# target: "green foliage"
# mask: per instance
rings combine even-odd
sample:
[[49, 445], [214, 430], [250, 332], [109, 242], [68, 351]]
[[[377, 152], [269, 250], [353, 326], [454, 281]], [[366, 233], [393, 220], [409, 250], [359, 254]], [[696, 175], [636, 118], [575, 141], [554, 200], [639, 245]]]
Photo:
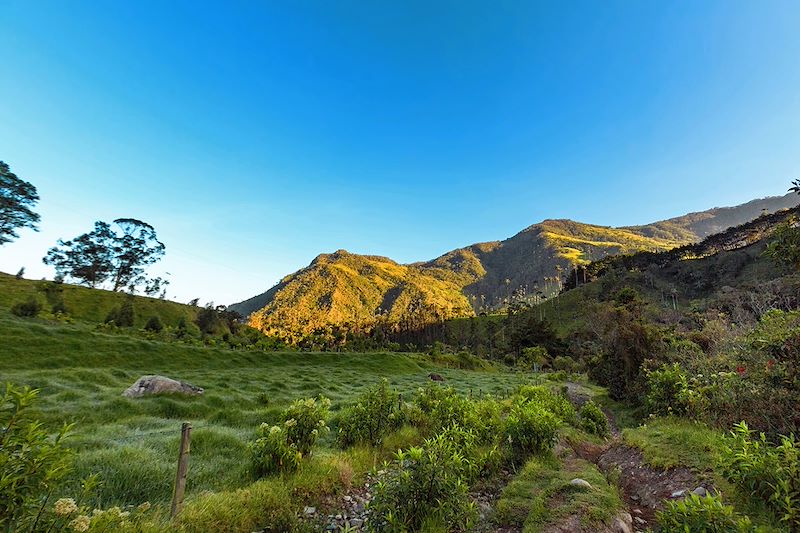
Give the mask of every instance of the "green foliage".
[[539, 346], [532, 347], [527, 347], [522, 349], [520, 354], [517, 358], [516, 363], [517, 366], [525, 370], [532, 370], [535, 368], [541, 368], [547, 365], [549, 361], [549, 355], [545, 347]]
[[768, 443], [763, 433], [755, 439], [746, 424], [743, 422], [735, 426], [726, 442], [721, 461], [724, 475], [730, 481], [736, 484], [744, 493], [761, 499], [787, 527], [794, 531], [800, 528], [800, 445], [793, 436], [780, 438], [780, 445], [774, 446]]
[[369, 503], [371, 525], [376, 531], [389, 532], [421, 531], [435, 529], [446, 531], [462, 531], [470, 529], [477, 519], [477, 509], [468, 496], [468, 480], [475, 468], [473, 460], [465, 454], [465, 440], [471, 438], [456, 426], [424, 442], [423, 446], [398, 451], [393, 464], [384, 466], [384, 473], [374, 487], [374, 499]]
[[40, 391], [28, 387], [18, 388], [8, 383], [0, 403], [0, 489], [0, 528], [9, 531], [37, 531], [50, 499], [66, 480], [71, 471], [72, 454], [63, 444], [63, 440], [71, 429], [71, 425], [63, 425], [53, 438], [41, 423], [31, 418], [30, 409]]
[[359, 443], [367, 443], [376, 446], [380, 445], [387, 433], [400, 427], [404, 420], [403, 411], [399, 403], [398, 393], [390, 388], [386, 379], [382, 379], [378, 384], [370, 388], [357, 398], [356, 403], [343, 410], [338, 417], [338, 443], [344, 447]]
[[531, 454], [541, 453], [547, 451], [554, 445], [558, 428], [561, 424], [561, 420], [553, 413], [537, 403], [531, 402], [521, 402], [514, 406], [505, 421], [503, 437], [509, 443], [515, 458], [524, 458]]
[[648, 390], [645, 403], [649, 413], [659, 415], [667, 415], [671, 414], [682, 415], [686, 414], [692, 404], [693, 393], [690, 389], [687, 376], [678, 364], [674, 363], [673, 365], [663, 365], [658, 369], [646, 373]]
[[160, 319], [157, 315], [151, 317], [146, 323], [144, 328], [145, 330], [157, 333], [162, 331], [164, 328], [163, 324]]
[[556, 415], [559, 419], [565, 423], [574, 425], [577, 421], [577, 415], [574, 407], [566, 396], [551, 391], [548, 387], [542, 386], [522, 386], [517, 393], [523, 402], [532, 403]]
[[147, 277], [145, 273], [147, 267], [159, 261], [164, 255], [165, 246], [158, 239], [154, 228], [143, 221], [129, 218], [121, 218], [113, 221], [113, 225], [100, 221], [95, 222], [94, 230], [67, 241], [59, 240], [57, 246], [50, 249], [43, 260], [45, 264], [54, 266], [58, 275], [92, 287], [108, 282], [113, 291], [128, 289], [132, 291], [139, 286], [144, 285], [149, 293], [154, 284], [159, 287], [165, 282], [159, 278], [152, 280]]
[[481, 442], [490, 442], [496, 436], [501, 425], [499, 406], [496, 401], [490, 398], [475, 401], [460, 395], [451, 387], [443, 387], [435, 384], [431, 384], [424, 388], [418, 389], [413, 401], [413, 410], [408, 414], [409, 418], [431, 435], [453, 426], [458, 426], [474, 433]]
[[607, 417], [603, 412], [593, 401], [589, 400], [579, 409], [579, 419], [580, 427], [587, 432], [602, 437], [608, 437], [610, 434], [610, 429]]
[[317, 398], [309, 398], [294, 401], [284, 412], [282, 416], [287, 433], [287, 440], [295, 445], [303, 456], [310, 455], [312, 449], [320, 434], [329, 431], [327, 424], [331, 402], [328, 398], [321, 396]]
[[660, 526], [660, 531], [667, 533], [738, 533], [753, 532], [754, 528], [749, 518], [737, 515], [733, 507], [724, 504], [718, 496], [707, 495], [703, 497], [691, 493], [685, 500], [666, 500], [664, 509], [657, 512], [657, 519]]
[[130, 295], [127, 295], [119, 307], [116, 307], [111, 310], [106, 317], [105, 322], [120, 327], [128, 328], [133, 327], [135, 322], [134, 297]]
[[552, 366], [555, 371], [565, 372], [569, 374], [576, 373], [580, 371], [580, 364], [573, 357], [565, 356], [559, 356], [554, 358], [552, 362]]
[[774, 232], [764, 254], [772, 259], [775, 263], [792, 269], [796, 271], [800, 270], [800, 228], [798, 228], [796, 218], [791, 218], [786, 222], [778, 226]]
[[0, 161], [0, 245], [7, 243], [18, 237], [17, 229], [26, 227], [36, 230], [40, 217], [33, 209], [38, 201], [39, 197], [35, 186], [21, 179], [13, 173], [7, 163]]
[[248, 445], [251, 455], [254, 474], [258, 477], [269, 475], [280, 472], [287, 472], [296, 470], [301, 463], [303, 456], [296, 444], [289, 439], [288, 428], [264, 423], [260, 426], [256, 440]]
[[31, 297], [25, 301], [14, 304], [11, 309], [12, 314], [17, 316], [30, 318], [35, 317], [42, 311], [42, 303], [35, 297]]

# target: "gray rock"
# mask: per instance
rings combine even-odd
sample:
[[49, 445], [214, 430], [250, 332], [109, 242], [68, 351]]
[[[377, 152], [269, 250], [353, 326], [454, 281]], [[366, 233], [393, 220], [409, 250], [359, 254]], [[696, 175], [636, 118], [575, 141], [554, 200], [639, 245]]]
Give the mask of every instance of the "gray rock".
[[354, 518], [349, 521], [350, 527], [355, 528], [357, 529], [362, 527], [364, 523], [364, 519]]
[[593, 488], [591, 484], [587, 481], [583, 479], [579, 478], [575, 478], [570, 481], [570, 485], [579, 488], [590, 490]]
[[308, 507], [304, 507], [304, 514], [308, 516], [316, 514], [316, 508], [314, 507], [310, 507], [306, 506]]
[[708, 493], [708, 492], [704, 487], [700, 486], [696, 488], [691, 492], [694, 494], [701, 497], [705, 497]]
[[675, 491], [671, 494], [671, 498], [678, 498], [683, 497], [686, 493], [687, 492], [684, 488], [684, 490]]
[[613, 521], [611, 529], [613, 533], [633, 533], [631, 515], [625, 512], [621, 512]]
[[203, 395], [204, 389], [188, 383], [157, 375], [146, 375], [140, 377], [137, 381], [122, 393], [123, 397], [136, 398], [148, 395], [167, 394], [173, 393], [189, 395]]

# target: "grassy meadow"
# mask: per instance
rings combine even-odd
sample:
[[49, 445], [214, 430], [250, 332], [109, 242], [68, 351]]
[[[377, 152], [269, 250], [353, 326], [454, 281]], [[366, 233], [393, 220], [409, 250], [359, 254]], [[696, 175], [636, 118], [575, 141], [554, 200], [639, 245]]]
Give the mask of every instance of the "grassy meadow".
[[[64, 422], [76, 422], [69, 445], [77, 451], [77, 472], [81, 477], [96, 472], [102, 477], [98, 505], [138, 504], [142, 502], [167, 503], [171, 497], [181, 422], [188, 421], [194, 425], [187, 496], [191, 498], [205, 492], [229, 491], [251, 485], [246, 445], [262, 422], [272, 422], [293, 399], [323, 395], [333, 400], [333, 412], [384, 377], [405, 396], [429, 382], [428, 373], [436, 372], [447, 378], [447, 383], [465, 393], [502, 395], [532, 378], [523, 374], [492, 370], [472, 371], [445, 368], [420, 355], [384, 353], [273, 353], [190, 346], [98, 331], [89, 323], [60, 324], [38, 319], [20, 319], [0, 309], [0, 381], [42, 389], [36, 407], [37, 417], [49, 427], [56, 428]], [[199, 397], [164, 396], [135, 399], [122, 398], [121, 392], [143, 374], [161, 374], [205, 388], [205, 394]], [[322, 444], [333, 454], [333, 430]]]

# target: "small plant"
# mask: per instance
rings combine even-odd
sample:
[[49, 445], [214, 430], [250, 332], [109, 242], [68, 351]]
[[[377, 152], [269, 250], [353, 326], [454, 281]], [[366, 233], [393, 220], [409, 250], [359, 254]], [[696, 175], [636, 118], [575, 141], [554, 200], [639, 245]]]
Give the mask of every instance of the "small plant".
[[752, 495], [764, 501], [780, 520], [792, 530], [800, 529], [800, 444], [792, 437], [781, 437], [781, 444], [773, 447], [762, 433], [755, 439], [746, 424], [743, 422], [736, 425], [727, 439], [721, 461], [724, 476], [739, 487], [744, 493]]
[[692, 393], [689, 387], [689, 382], [686, 375], [679, 365], [676, 363], [671, 366], [663, 364], [659, 369], [647, 372], [647, 382], [648, 390], [645, 402], [647, 409], [651, 414], [664, 415], [674, 414], [681, 415], [688, 413], [692, 399]]
[[258, 477], [269, 475], [280, 472], [294, 471], [300, 464], [303, 457], [295, 444], [289, 441], [287, 428], [276, 425], [271, 426], [265, 423], [259, 427], [257, 439], [248, 446], [252, 456], [254, 474]]
[[528, 370], [541, 369], [549, 361], [549, 355], [545, 347], [539, 346], [534, 346], [521, 349], [521, 354], [517, 357], [516, 364], [518, 367], [524, 370]]
[[19, 302], [12, 306], [11, 311], [15, 316], [31, 318], [35, 317], [42, 311], [42, 304], [36, 297], [30, 297], [29, 299], [23, 302]]
[[581, 407], [579, 414], [579, 420], [581, 428], [588, 433], [607, 438], [610, 434], [610, 429], [607, 417], [603, 412], [593, 401], [589, 400]]
[[419, 388], [414, 398], [413, 405], [414, 409], [409, 415], [415, 422], [430, 434], [436, 434], [454, 425], [473, 431], [478, 437], [481, 442], [489, 442], [496, 436], [500, 428], [500, 421], [499, 408], [494, 400], [486, 399], [479, 401], [473, 401], [465, 397], [458, 395], [452, 387], [443, 387], [431, 384], [426, 388]]
[[709, 495], [702, 497], [695, 494], [691, 494], [684, 500], [677, 500], [667, 501], [664, 509], [657, 513], [657, 519], [662, 531], [668, 533], [726, 533], [749, 532], [753, 531], [753, 525], [748, 517], [737, 515], [733, 507], [724, 504], [718, 497]]
[[400, 532], [436, 529], [442, 531], [468, 531], [474, 524], [477, 517], [476, 505], [469, 500], [467, 480], [476, 466], [462, 452], [466, 437], [462, 430], [456, 427], [425, 441], [424, 446], [398, 451], [392, 464], [384, 467], [384, 473], [374, 487], [375, 495], [369, 505], [372, 526], [376, 532]]
[[321, 395], [318, 399], [311, 398], [294, 401], [284, 412], [283, 418], [288, 440], [295, 445], [303, 456], [309, 455], [320, 433], [330, 431], [326, 423], [329, 413], [331, 401]]
[[561, 424], [561, 420], [553, 413], [540, 405], [530, 402], [522, 402], [514, 406], [505, 421], [504, 437], [510, 445], [515, 458], [524, 458], [531, 454], [546, 452], [553, 446], [558, 428]]
[[389, 388], [387, 379], [383, 379], [380, 383], [370, 388], [361, 395], [355, 404], [345, 409], [339, 417], [338, 443], [344, 447], [360, 442], [378, 446], [388, 432], [401, 426], [403, 422], [403, 412], [399, 403], [399, 397], [397, 393]]
[[152, 316], [147, 322], [144, 327], [145, 330], [152, 332], [157, 333], [161, 332], [164, 328], [163, 324], [158, 316]]
[[326, 422], [331, 401], [325, 397], [296, 400], [281, 415], [282, 425], [260, 424], [256, 440], [248, 444], [251, 455], [254, 474], [259, 477], [280, 472], [292, 471], [299, 466], [303, 458], [309, 456], [320, 433], [329, 430]]
[[565, 395], [555, 393], [546, 387], [542, 386], [522, 386], [518, 393], [523, 401], [536, 404], [551, 412], [560, 418], [563, 422], [574, 425], [577, 421], [577, 415], [574, 407]]
[[15, 279], [20, 280], [24, 278], [25, 268], [26, 267], [21, 267], [15, 276]]

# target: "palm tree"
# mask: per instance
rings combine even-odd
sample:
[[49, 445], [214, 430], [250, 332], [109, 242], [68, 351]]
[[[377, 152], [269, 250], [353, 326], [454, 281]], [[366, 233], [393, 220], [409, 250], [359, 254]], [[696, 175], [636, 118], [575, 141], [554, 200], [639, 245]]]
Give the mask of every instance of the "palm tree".
[[793, 186], [788, 189], [789, 192], [796, 192], [794, 193], [800, 194], [800, 179], [797, 179], [792, 181], [792, 185]]

